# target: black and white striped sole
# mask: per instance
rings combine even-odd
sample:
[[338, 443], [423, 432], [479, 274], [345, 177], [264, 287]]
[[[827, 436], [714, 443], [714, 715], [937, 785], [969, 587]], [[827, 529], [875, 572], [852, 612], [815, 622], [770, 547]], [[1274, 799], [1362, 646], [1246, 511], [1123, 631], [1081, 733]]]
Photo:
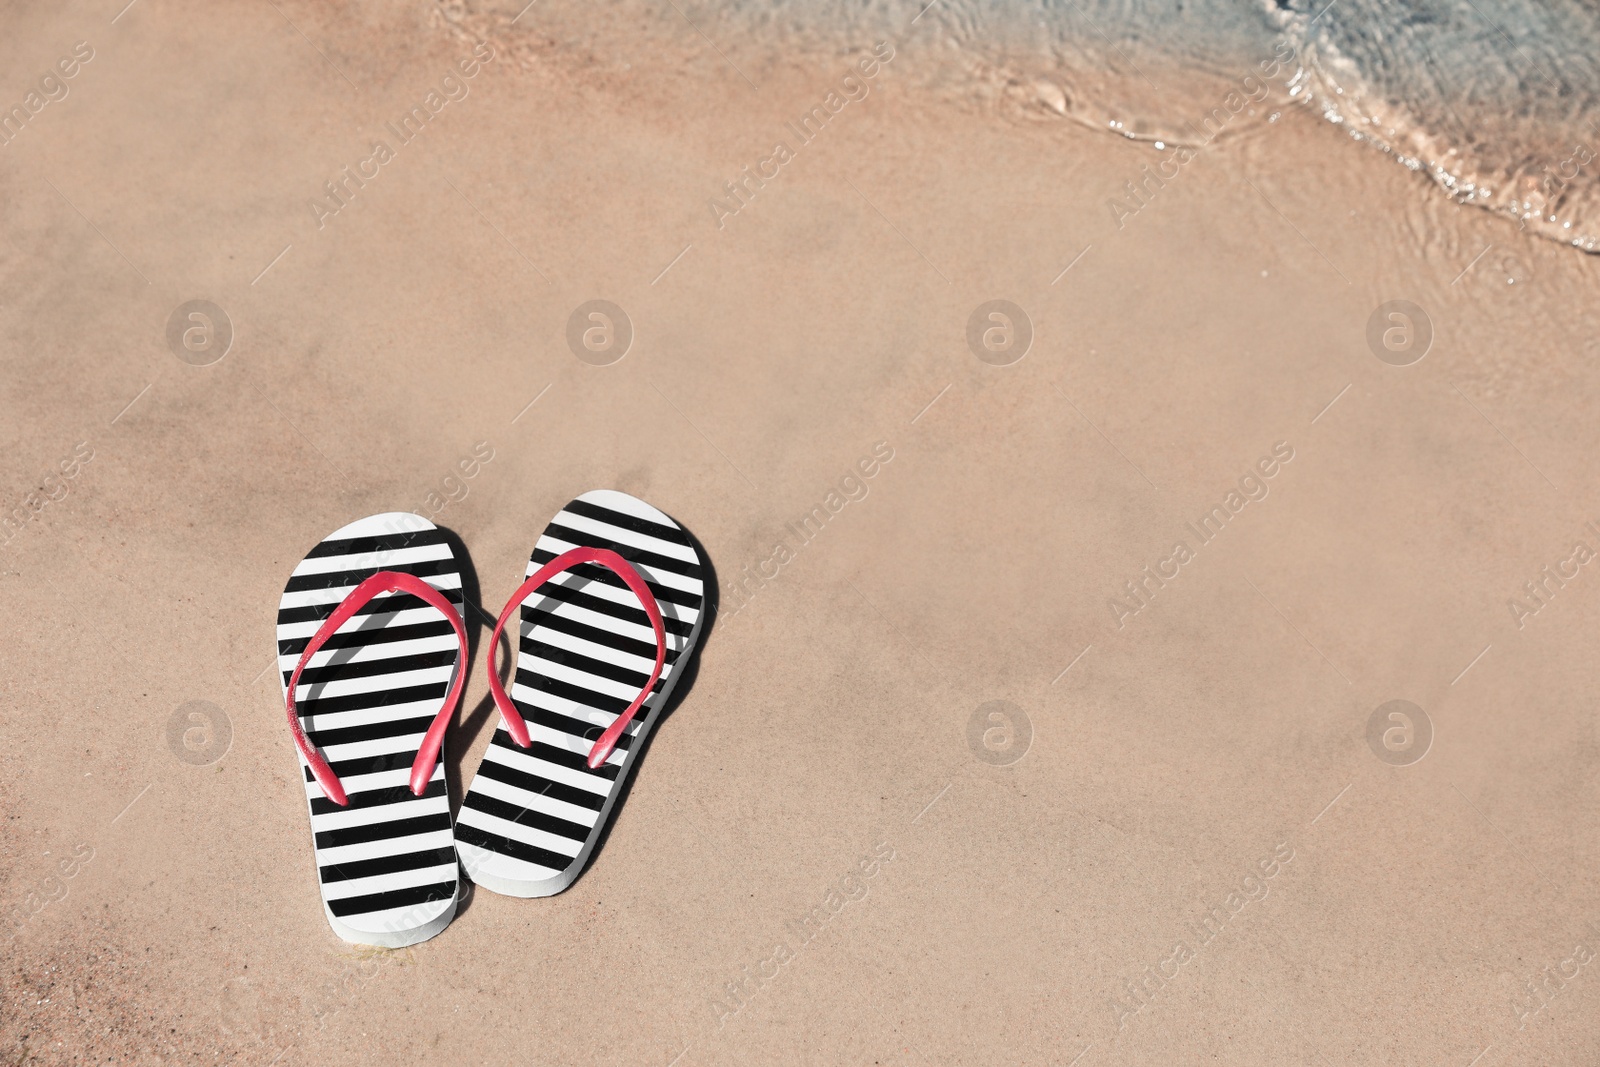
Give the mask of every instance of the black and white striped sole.
[[587, 759], [598, 737], [625, 711], [649, 681], [657, 651], [655, 630], [637, 596], [615, 572], [587, 562], [547, 580], [521, 607], [519, 652], [510, 698], [526, 725], [530, 747], [520, 747], [502, 718], [467, 793], [456, 823], [456, 849], [472, 881], [493, 892], [522, 897], [550, 896], [567, 888], [582, 870], [605, 827], [635, 759], [682, 674], [701, 632], [705, 603], [702, 560], [686, 533], [663, 512], [631, 496], [608, 489], [585, 493], [562, 509], [538, 540], [525, 574], [529, 576], [559, 555], [576, 548], [604, 549], [618, 554], [644, 579], [660, 608], [666, 651], [658, 683], [603, 763], [591, 770]]
[[[467, 667], [454, 626], [441, 612], [410, 593], [381, 593], [342, 625], [310, 659], [296, 687], [295, 702], [307, 738], [338, 777], [350, 803], [342, 807], [325, 795], [303, 753], [298, 756], [310, 815], [318, 880], [328, 922], [341, 939], [355, 943], [399, 948], [432, 938], [447, 926], [456, 912], [458, 879], [444, 761], [438, 761], [420, 797], [407, 784], [423, 737], [444, 703], [457, 672]], [[414, 513], [385, 513], [349, 524], [319, 543], [295, 569], [281, 599], [277, 624], [279, 667], [284, 692], [311, 638], [358, 583], [382, 570], [415, 575], [437, 590], [461, 614], [462, 594], [461, 564], [441, 530]]]

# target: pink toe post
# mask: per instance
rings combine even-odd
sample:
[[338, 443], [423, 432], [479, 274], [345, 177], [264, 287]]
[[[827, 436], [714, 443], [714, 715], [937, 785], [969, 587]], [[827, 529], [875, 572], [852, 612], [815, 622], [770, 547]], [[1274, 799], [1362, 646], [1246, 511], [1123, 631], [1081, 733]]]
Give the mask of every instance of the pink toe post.
[[659, 606], [648, 586], [634, 568], [616, 552], [602, 548], [578, 547], [562, 553], [540, 568], [519, 587], [501, 613], [492, 635], [487, 659], [491, 693], [513, 739], [521, 748], [529, 748], [532, 743], [525, 722], [500, 682], [494, 661], [494, 654], [504, 627], [512, 613], [547, 580], [580, 564], [597, 563], [616, 573], [639, 600], [653, 628], [656, 640], [655, 664], [648, 681], [627, 709], [598, 738], [586, 759], [589, 769], [600, 768], [613, 751], [620, 736], [654, 688], [663, 670], [666, 648], [665, 633]]
[[414, 575], [400, 572], [380, 571], [365, 579], [351, 591], [332, 614], [323, 622], [302, 653], [287, 688], [287, 717], [296, 744], [326, 797], [340, 806], [348, 806], [348, 798], [337, 776], [311, 743], [304, 731], [296, 708], [295, 695], [301, 674], [313, 656], [336, 631], [370, 601], [383, 593], [402, 592], [415, 596], [442, 613], [451, 624], [460, 644], [460, 664], [444, 703], [427, 730], [412, 767], [409, 786], [414, 795], [422, 797], [433, 774], [444, 735], [460, 697], [463, 686], [468, 645], [464, 624], [449, 601], [429, 584]]

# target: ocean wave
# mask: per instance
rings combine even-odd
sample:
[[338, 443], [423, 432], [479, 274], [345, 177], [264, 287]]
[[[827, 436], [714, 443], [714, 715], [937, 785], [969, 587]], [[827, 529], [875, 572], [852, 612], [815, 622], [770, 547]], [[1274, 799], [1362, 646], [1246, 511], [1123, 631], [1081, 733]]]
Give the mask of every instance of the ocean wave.
[[1162, 4], [1138, 0], [800, 0], [793, 2], [693, 8], [709, 19], [743, 20], [755, 37], [788, 36], [793, 40], [889, 37], [928, 44], [927, 53], [948, 57], [929, 81], [951, 88], [964, 79], [1029, 106], [1119, 135], [1181, 144], [1194, 142], [1200, 100], [1209, 108], [1288, 46], [1295, 62], [1227, 133], [1230, 137], [1274, 118], [1275, 108], [1307, 105], [1357, 140], [1426, 175], [1457, 200], [1503, 214], [1528, 231], [1593, 253], [1600, 249], [1600, 6], [1593, 0], [1188, 0]]
[[940, 0], [926, 12], [953, 44], [979, 61], [972, 65], [1048, 111], [1124, 136], [1186, 144], [1210, 138], [1196, 128], [1196, 109], [1207, 110], [1287, 46], [1295, 67], [1270, 80], [1271, 96], [1230, 127], [1230, 136], [1275, 118], [1274, 107], [1308, 106], [1352, 137], [1430, 178], [1455, 199], [1505, 215], [1526, 231], [1591, 252], [1600, 252], [1600, 12], [1594, 0], [1195, 0], [1162, 5], [1135, 0], [1034, 0], [1022, 3]]
[[1528, 231], [1593, 253], [1600, 249], [1600, 64], [1600, 10], [1571, 0], [1530, 3], [1525, 0], [1409, 0], [1402, 4], [1372, 0], [1337, 0], [1319, 14], [1301, 0], [1264, 0], [1269, 21], [1299, 46], [1306, 65], [1308, 96], [1327, 120], [1429, 177], [1458, 199], [1516, 219]]
[[[1502, 214], [1527, 232], [1600, 253], [1600, 0], [1091, 0], [680, 0], [662, 26], [674, 28], [692, 42], [717, 40], [719, 52], [755, 74], [806, 53], [838, 57], [888, 39], [915, 57], [897, 72], [931, 91], [1005, 105], [1015, 114], [1069, 119], [1116, 135], [1182, 145], [1250, 134], [1291, 107], [1308, 107], [1351, 137], [1427, 177], [1458, 201]], [[518, 0], [439, 0], [443, 18], [468, 36], [505, 35], [518, 55]], [[1224, 130], [1205, 129], [1204, 116], [1242, 98]], [[1266, 80], [1265, 96], [1245, 79]]]

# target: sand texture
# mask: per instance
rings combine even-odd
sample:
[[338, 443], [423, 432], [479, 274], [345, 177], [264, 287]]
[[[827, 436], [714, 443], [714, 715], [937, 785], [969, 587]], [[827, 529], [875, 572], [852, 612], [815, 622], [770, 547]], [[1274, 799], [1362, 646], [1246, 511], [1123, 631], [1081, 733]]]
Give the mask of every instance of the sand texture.
[[[1597, 261], [1446, 198], [1433, 184], [1293, 107], [1178, 157], [1065, 119], [1044, 90], [954, 66], [936, 32], [782, 48], [728, 32], [714, 8], [639, 5], [215, 4], [117, 1], [11, 7], [0, 42], [4, 104], [20, 103], [83, 41], [93, 53], [0, 153], [0, 490], [17, 521], [0, 550], [0, 902], [7, 916], [0, 982], [0, 1063], [11, 1064], [1189, 1064], [1595, 1064], [1600, 1059], [1600, 922], [1595, 641], [1600, 625]], [[483, 639], [549, 517], [578, 493], [605, 486], [646, 498], [699, 538], [716, 572], [721, 608], [596, 860], [568, 892], [538, 901], [475, 892], [443, 935], [398, 953], [345, 946], [322, 918], [294, 752], [272, 666], [274, 617], [285, 577], [320, 537], [364, 514], [413, 509], [455, 532], [471, 555], [473, 670], [446, 756], [458, 793], [492, 734]], [[567, 320], [591, 299], [623, 308], [633, 337], [617, 362], [575, 356]], [[230, 332], [183, 338], [190, 300], [221, 310]], [[808, 142], [790, 126], [837, 92], [844, 103]], [[442, 104], [408, 141], [389, 129], [434, 91]], [[1021, 310], [1002, 323], [973, 313], [992, 300]]]

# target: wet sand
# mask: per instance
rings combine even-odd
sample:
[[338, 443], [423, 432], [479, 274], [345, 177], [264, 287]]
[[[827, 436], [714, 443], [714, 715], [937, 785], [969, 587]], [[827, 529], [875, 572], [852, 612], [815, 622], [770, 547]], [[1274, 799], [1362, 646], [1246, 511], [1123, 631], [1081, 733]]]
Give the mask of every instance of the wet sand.
[[[0, 1058], [29, 1063], [1073, 1063], [1584, 1063], [1596, 1060], [1600, 938], [1593, 646], [1600, 582], [1573, 546], [1598, 550], [1595, 261], [1443, 197], [1432, 184], [1292, 107], [1205, 147], [1157, 185], [1164, 150], [1069, 122], [1035, 86], [951, 75], [939, 35], [908, 24], [869, 79], [876, 39], [781, 49], [721, 36], [714, 11], [540, 4], [530, 9], [213, 7], [145, 0], [130, 8], [19, 9], [0, 48], [10, 100], [86, 40], [95, 54], [1, 154], [4, 504], [33, 517], [5, 536], [0, 899], [17, 930], [0, 970]], [[497, 613], [547, 518], [577, 493], [607, 485], [669, 512], [706, 546], [723, 609], [591, 869], [564, 895], [530, 902], [477, 892], [438, 939], [394, 954], [343, 945], [322, 919], [292, 747], [270, 669], [278, 592], [301, 553], [340, 524], [380, 510], [415, 509], [458, 534], [471, 553], [479, 604]], [[568, 349], [568, 315], [592, 298], [619, 304], [634, 328], [625, 357], [597, 367]], [[446, 750], [458, 791], [490, 737], [481, 617], [465, 708]], [[189, 300], [210, 300], [232, 323], [226, 356], [174, 355], [168, 318]], [[1433, 339], [1420, 361], [1369, 347], [1374, 310], [1403, 299], [1425, 313]], [[1015, 355], [968, 346], [971, 313], [993, 299], [1026, 313], [1032, 344]], [[221, 711], [186, 747], [168, 721], [197, 700]], [[809, 142], [787, 130], [833, 91], [845, 101]], [[409, 141], [389, 131], [417, 103], [430, 113]], [[493, 452], [470, 481], [452, 477], [481, 441]], [[1416, 705], [1405, 722], [1372, 716], [1392, 699]], [[809, 540], [794, 527], [818, 506], [829, 518]], [[845, 480], [877, 448], [875, 475]]]

